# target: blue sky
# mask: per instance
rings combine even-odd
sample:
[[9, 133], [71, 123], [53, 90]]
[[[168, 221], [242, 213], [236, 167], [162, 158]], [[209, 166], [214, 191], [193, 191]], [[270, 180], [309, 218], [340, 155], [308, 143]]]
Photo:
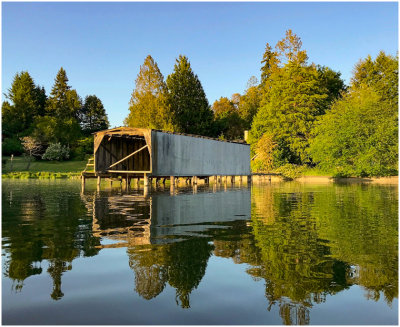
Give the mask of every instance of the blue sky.
[[111, 126], [120, 126], [128, 113], [129, 101], [140, 66], [148, 54], [153, 56], [165, 78], [172, 72], [175, 59], [181, 54], [188, 56], [194, 71], [199, 77], [211, 105], [218, 98], [245, 90], [248, 79], [253, 75], [260, 77], [260, 62], [267, 42], [273, 45], [283, 37], [289, 28], [301, 38], [309, 57], [309, 61], [328, 66], [341, 73], [348, 84], [355, 63], [369, 54], [375, 57], [380, 50], [395, 55], [398, 48], [398, 4], [394, 2], [318, 3], [314, 2], [214, 3], [72, 3], [40, 3], [2, 2], [2, 94], [10, 87], [14, 74], [27, 69], [37, 84], [43, 85], [49, 95], [56, 74], [61, 66], [66, 69], [70, 84], [83, 99], [87, 95], [96, 94], [102, 101], [108, 114]]

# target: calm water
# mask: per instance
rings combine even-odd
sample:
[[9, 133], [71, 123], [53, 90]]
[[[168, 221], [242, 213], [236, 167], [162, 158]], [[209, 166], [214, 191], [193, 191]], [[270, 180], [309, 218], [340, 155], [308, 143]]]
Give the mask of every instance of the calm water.
[[294, 183], [255, 185], [251, 187], [198, 187], [195, 193], [192, 188], [179, 188], [173, 196], [168, 189], [153, 189], [146, 198], [140, 188], [125, 192], [117, 187], [96, 192], [94, 184], [88, 184], [85, 192], [81, 194], [79, 181], [2, 181], [2, 324], [306, 324], [398, 324], [398, 186], [361, 185], [305, 185]]

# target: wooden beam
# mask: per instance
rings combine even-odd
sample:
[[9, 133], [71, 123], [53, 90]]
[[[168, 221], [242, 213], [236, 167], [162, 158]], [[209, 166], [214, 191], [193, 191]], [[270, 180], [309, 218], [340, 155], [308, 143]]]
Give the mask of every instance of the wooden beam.
[[148, 147], [147, 143], [146, 145], [130, 154], [122, 159], [113, 164], [108, 167], [108, 169], [113, 167], [114, 166], [115, 166], [129, 158], [135, 154], [143, 150]]
[[108, 170], [105, 172], [116, 173], [126, 173], [133, 174], [137, 173], [135, 174], [151, 173], [151, 171], [135, 171], [119, 170]]

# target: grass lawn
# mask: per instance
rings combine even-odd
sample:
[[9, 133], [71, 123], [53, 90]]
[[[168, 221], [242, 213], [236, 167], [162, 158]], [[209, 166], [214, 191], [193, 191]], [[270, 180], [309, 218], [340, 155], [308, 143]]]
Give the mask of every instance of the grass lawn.
[[11, 168], [11, 162], [10, 157], [2, 157], [3, 160], [6, 159], [6, 165], [2, 164], [2, 173], [5, 174], [18, 172], [31, 173], [47, 172], [52, 173], [78, 173], [82, 172], [85, 168], [87, 160], [79, 161], [48, 161], [36, 160], [32, 159], [29, 171], [26, 170], [28, 162], [28, 158], [21, 156], [19, 157], [14, 157], [12, 171]]

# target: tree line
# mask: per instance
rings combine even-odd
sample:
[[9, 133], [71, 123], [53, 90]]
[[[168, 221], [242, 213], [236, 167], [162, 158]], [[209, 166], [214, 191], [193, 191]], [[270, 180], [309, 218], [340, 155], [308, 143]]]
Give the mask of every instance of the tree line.
[[235, 93], [229, 98], [221, 97], [210, 106], [198, 76], [192, 70], [188, 58], [181, 55], [176, 61], [173, 71], [165, 81], [154, 59], [148, 55], [140, 69], [130, 102], [129, 113], [124, 125], [135, 127], [145, 127], [192, 134], [197, 134], [231, 140], [244, 138], [244, 130], [250, 130], [248, 141], [251, 145], [252, 169], [258, 171], [282, 171], [316, 166], [336, 176], [375, 176], [397, 174], [398, 142], [398, 58], [382, 52], [374, 59], [369, 56], [355, 65], [350, 85], [346, 86], [339, 73], [328, 67], [308, 62], [307, 52], [303, 49], [300, 37], [288, 30], [284, 38], [273, 47], [267, 43], [261, 63], [261, 78], [251, 77], [244, 94]]
[[[100, 99], [94, 95], [87, 95], [83, 101], [75, 89], [68, 84], [68, 78], [65, 70], [61, 67], [57, 74], [50, 94], [47, 96], [44, 88], [35, 84], [33, 79], [28, 72], [24, 71], [16, 74], [13, 80], [11, 87], [5, 95], [6, 99], [2, 104], [2, 155], [21, 154], [25, 150], [39, 157], [50, 159], [67, 159], [71, 151], [72, 157], [82, 159], [86, 153], [92, 153], [93, 139], [91, 134], [96, 131], [108, 128], [109, 124], [105, 109]], [[60, 153], [64, 153], [64, 157], [59, 157]]]
[[[165, 80], [154, 58], [148, 55], [141, 66], [129, 104], [129, 112], [123, 123], [127, 126], [157, 129], [182, 133], [203, 135], [228, 140], [244, 139], [244, 130], [249, 130], [248, 142], [251, 146], [252, 170], [259, 171], [295, 172], [299, 169], [317, 167], [334, 176], [377, 176], [398, 174], [398, 56], [387, 55], [382, 50], [375, 59], [369, 56], [355, 65], [350, 85], [346, 86], [339, 73], [328, 67], [308, 62], [307, 52], [303, 49], [300, 37], [288, 30], [284, 38], [273, 47], [267, 43], [261, 62], [260, 81], [252, 75], [243, 94], [235, 93], [230, 98], [222, 97], [210, 105], [198, 76], [193, 72], [188, 57], [181, 55], [177, 58], [171, 74]], [[21, 137], [30, 136], [39, 142], [39, 152], [50, 145], [58, 144], [49, 150], [51, 158], [53, 152], [60, 154], [63, 147], [71, 147], [73, 156], [93, 149], [89, 134], [109, 127], [105, 110], [100, 100], [94, 95], [86, 97], [84, 102], [69, 85], [65, 70], [61, 68], [57, 75], [51, 93], [47, 96], [43, 87], [37, 86], [27, 72], [17, 73], [2, 105], [3, 133], [3, 154], [22, 153]]]

